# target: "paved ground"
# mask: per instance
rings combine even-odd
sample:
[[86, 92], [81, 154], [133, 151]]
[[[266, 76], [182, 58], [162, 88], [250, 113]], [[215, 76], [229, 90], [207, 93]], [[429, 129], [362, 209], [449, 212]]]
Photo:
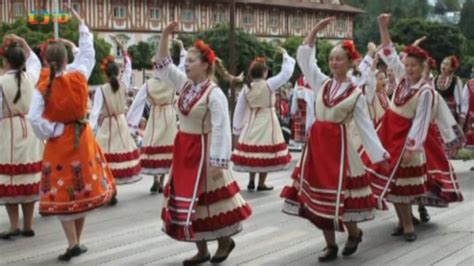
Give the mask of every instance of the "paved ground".
[[[399, 238], [390, 237], [389, 233], [396, 220], [393, 209], [386, 212], [378, 212], [375, 220], [361, 224], [364, 234], [364, 239], [358, 252], [352, 257], [339, 259], [330, 265], [474, 265], [474, 172], [467, 171], [474, 162], [453, 161], [457, 170], [465, 200], [462, 204], [455, 204], [445, 209], [429, 209], [432, 218], [431, 222], [417, 227], [418, 239], [415, 243], [408, 243]], [[169, 238], [161, 232], [160, 210], [162, 202], [161, 195], [151, 196], [148, 191], [152, 179], [145, 179], [132, 185], [119, 187], [119, 205], [106, 208], [97, 211], [88, 217], [83, 242], [89, 249], [88, 253], [72, 260], [70, 264], [93, 265], [179, 265], [182, 260], [193, 255], [195, 251], [194, 245], [175, 241]], [[319, 254], [324, 247], [324, 242], [321, 232], [308, 222], [301, 219], [282, 214], [281, 210], [282, 202], [279, 196], [280, 189], [289, 182], [289, 171], [269, 175], [269, 179], [276, 189], [272, 192], [259, 193], [243, 191], [243, 195], [252, 205], [254, 214], [244, 225], [244, 231], [234, 238], [238, 246], [224, 265], [315, 265]], [[44, 218], [36, 215], [36, 230], [37, 236], [31, 239], [20, 238], [12, 241], [0, 241], [0, 265], [55, 264], [57, 255], [64, 251], [66, 241], [57, 218]], [[2, 210], [0, 217], [0, 228], [5, 229], [9, 226], [6, 212]], [[242, 174], [234, 174], [241, 187], [246, 187], [247, 176]], [[337, 237], [339, 245], [343, 246], [346, 236], [338, 233]], [[210, 247], [213, 252], [216, 247], [214, 243]]]

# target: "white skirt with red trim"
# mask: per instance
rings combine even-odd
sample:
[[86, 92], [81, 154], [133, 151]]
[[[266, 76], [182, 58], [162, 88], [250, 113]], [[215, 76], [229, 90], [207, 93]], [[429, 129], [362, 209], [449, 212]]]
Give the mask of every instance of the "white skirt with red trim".
[[117, 184], [126, 184], [133, 183], [141, 179], [140, 153], [132, 137], [129, 132], [128, 125], [124, 114], [120, 114], [116, 116], [102, 118], [96, 137], [97, 141], [101, 147]]
[[29, 122], [25, 117], [21, 116], [5, 117], [0, 120], [0, 132], [1, 136], [0, 141], [0, 204], [12, 204], [34, 202], [39, 200], [39, 193], [42, 165], [42, 160], [44, 145], [42, 141], [35, 136]]
[[290, 163], [292, 158], [287, 146], [283, 137], [282, 130], [275, 112], [274, 108], [259, 108], [251, 110], [250, 118], [244, 127], [232, 155], [231, 159], [234, 164], [234, 170], [241, 172], [268, 172], [281, 171], [287, 169]]
[[160, 175], [169, 173], [172, 162], [174, 141], [177, 131], [177, 122], [175, 110], [171, 104], [162, 106], [152, 105], [150, 114], [145, 131], [143, 142], [143, 146], [141, 148], [141, 157], [140, 157], [142, 169], [141, 173], [149, 175]]

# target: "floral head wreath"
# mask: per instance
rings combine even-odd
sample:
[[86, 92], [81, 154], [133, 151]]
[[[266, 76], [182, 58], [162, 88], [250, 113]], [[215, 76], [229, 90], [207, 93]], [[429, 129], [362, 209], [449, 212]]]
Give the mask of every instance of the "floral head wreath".
[[3, 56], [1, 57], [5, 56], [7, 50], [12, 44], [10, 40], [6, 40], [0, 48], [0, 56]]
[[428, 53], [419, 47], [417, 46], [409, 45], [404, 48], [403, 52], [407, 54], [407, 56], [412, 56], [423, 60], [427, 60], [429, 57]]
[[351, 60], [353, 61], [359, 59], [360, 57], [360, 55], [355, 46], [352, 40], [344, 40], [343, 42], [342, 40], [341, 46], [349, 55]]
[[214, 52], [205, 42], [201, 40], [197, 40], [194, 44], [194, 47], [198, 50], [199, 50], [205, 60], [206, 61], [211, 64], [214, 64], [216, 59], [215, 53]]
[[106, 66], [110, 63], [114, 63], [115, 61], [115, 57], [111, 55], [108, 56], [102, 59], [100, 66], [100, 70], [103, 72], [105, 72]]
[[428, 60], [428, 64], [431, 70], [432, 69], [437, 69], [437, 63], [435, 59], [431, 57], [429, 57]]
[[457, 69], [459, 67], [460, 63], [460, 61], [458, 57], [454, 55], [452, 55], [451, 57], [450, 55], [450, 60], [452, 68]]
[[48, 39], [39, 46], [40, 50], [40, 55], [43, 59], [45, 57], [46, 51], [49, 44], [55, 43], [58, 41], [52, 38], [50, 38]]

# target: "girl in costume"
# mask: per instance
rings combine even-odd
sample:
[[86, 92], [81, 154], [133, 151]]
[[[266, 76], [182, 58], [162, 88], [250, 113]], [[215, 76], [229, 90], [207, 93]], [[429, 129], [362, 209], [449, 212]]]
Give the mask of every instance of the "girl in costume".
[[45, 55], [45, 59], [49, 67], [44, 69], [32, 97], [32, 104], [28, 116], [36, 135], [46, 141], [43, 159], [41, 183], [40, 215], [57, 215], [61, 223], [68, 241], [68, 249], [57, 258], [62, 261], [68, 261], [73, 257], [78, 256], [87, 251], [86, 247], [80, 244], [86, 215], [93, 210], [109, 203], [116, 190], [114, 179], [100, 148], [96, 141], [90, 126], [86, 120], [88, 95], [87, 81], [95, 64], [95, 54], [92, 34], [76, 12], [71, 9], [74, 16], [80, 20], [79, 31], [79, 51], [75, 65], [66, 70], [67, 58], [66, 47], [61, 43], [57, 42], [48, 44]]
[[255, 189], [255, 175], [259, 172], [259, 182], [257, 187], [257, 191], [273, 190], [273, 187], [265, 184], [266, 178], [268, 172], [279, 171], [286, 169], [291, 161], [291, 155], [285, 142], [275, 109], [275, 91], [283, 85], [290, 79], [294, 69], [295, 64], [295, 60], [289, 56], [283, 48], [279, 47], [279, 51], [283, 54], [283, 61], [282, 68], [279, 74], [271, 78], [267, 79], [268, 67], [264, 58], [258, 57], [251, 62], [248, 72], [248, 79], [249, 83], [244, 87], [239, 95], [237, 102], [233, 120], [233, 133], [240, 136], [231, 158], [235, 171], [249, 172], [250, 176], [247, 188], [251, 190]]
[[[0, 234], [0, 239], [8, 239], [19, 236], [31, 237], [35, 235], [33, 228], [33, 215], [35, 202], [39, 200], [40, 192], [41, 164], [44, 146], [41, 140], [34, 136], [30, 123], [25, 119], [29, 109], [35, 84], [38, 80], [41, 67], [41, 63], [24, 39], [14, 35], [7, 35], [4, 39], [0, 55], [4, 60], [4, 64], [6, 71], [0, 78], [0, 128], [2, 132], [0, 140], [0, 193], [0, 204], [5, 205], [10, 220], [10, 229]], [[20, 227], [19, 209], [20, 205], [24, 215], [23, 227], [21, 231]]]
[[329, 58], [329, 63], [333, 79], [323, 74], [315, 62], [315, 42], [317, 34], [327, 26], [335, 17], [330, 17], [320, 21], [307, 36], [297, 52], [297, 61], [310, 86], [315, 91], [316, 99], [315, 121], [311, 128], [307, 144], [302, 156], [301, 163], [295, 170], [293, 176], [293, 185], [284, 188], [281, 195], [285, 199], [284, 212], [288, 214], [300, 216], [307, 219], [323, 231], [326, 242], [326, 253], [319, 257], [320, 263], [337, 259], [338, 249], [335, 239], [335, 231], [344, 231], [344, 226], [348, 230], [349, 236], [342, 254], [346, 256], [353, 254], [362, 240], [362, 231], [358, 227], [357, 223], [374, 218], [373, 210], [375, 206], [375, 202], [365, 170], [348, 133], [349, 124], [353, 121], [360, 133], [360, 138], [370, 155], [373, 162], [387, 166], [386, 160], [390, 157], [378, 139], [371, 121], [366, 112], [367, 104], [365, 97], [348, 74], [349, 70], [354, 66], [354, 62], [359, 56], [352, 41], [344, 41], [332, 49]]
[[[117, 184], [124, 184], [136, 182], [141, 179], [140, 153], [132, 137], [129, 132], [128, 125], [125, 115], [126, 111], [126, 107], [127, 93], [129, 90], [132, 71], [131, 60], [123, 46], [119, 41], [115, 39], [117, 46], [121, 49], [124, 60], [124, 69], [120, 81], [118, 77], [120, 73], [119, 67], [112, 56], [105, 58], [100, 67], [108, 79], [108, 83], [97, 88], [95, 92], [93, 108], [90, 117], [91, 128], [96, 132], [97, 141], [103, 150]], [[118, 203], [115, 195], [111, 202], [112, 205]]]
[[457, 76], [455, 74], [456, 69], [459, 67], [460, 63], [458, 57], [452, 55], [445, 58], [442, 60], [440, 68], [440, 74], [433, 79], [432, 85], [441, 95], [443, 97], [457, 122], [459, 119], [459, 115], [461, 111], [461, 106], [463, 85], [461, 79]]
[[[171, 83], [180, 93], [176, 106], [180, 123], [180, 127], [175, 139], [173, 150], [173, 161], [170, 174], [170, 179], [164, 189], [165, 200], [162, 212], [163, 230], [171, 237], [181, 241], [195, 242], [199, 253], [184, 262], [184, 265], [192, 265], [206, 262], [217, 263], [224, 261], [235, 247], [235, 243], [231, 237], [242, 230], [241, 222], [250, 216], [251, 212], [250, 206], [241, 197], [237, 183], [232, 179], [230, 170], [228, 169], [231, 150], [231, 131], [227, 100], [221, 89], [211, 80], [215, 68], [223, 67], [216, 60], [214, 52], [202, 41], [196, 41], [194, 47], [188, 50], [184, 73], [174, 66], [169, 55], [168, 39], [179, 23], [173, 21], [164, 29], [158, 53], [154, 59], [158, 77], [162, 80]], [[218, 240], [218, 249], [211, 259], [207, 246], [208, 241]]]

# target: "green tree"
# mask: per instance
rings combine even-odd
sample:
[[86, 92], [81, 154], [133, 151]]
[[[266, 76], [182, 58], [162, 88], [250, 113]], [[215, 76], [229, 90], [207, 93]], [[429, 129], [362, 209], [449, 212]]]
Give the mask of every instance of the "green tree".
[[474, 40], [474, 15], [473, 17], [474, 11], [474, 0], [467, 0], [464, 4], [461, 10], [459, 25], [460, 28], [463, 33], [468, 39], [473, 40]]
[[130, 46], [128, 49], [128, 53], [129, 53], [132, 60], [132, 67], [136, 69], [142, 70], [143, 74], [143, 82], [145, 82], [146, 78], [145, 74], [145, 70], [148, 69], [152, 68], [151, 59], [153, 55], [153, 49], [151, 45], [149, 43], [140, 41], [138, 44]]
[[459, 11], [461, 10], [461, 6], [460, 5], [459, 0], [443, 0], [446, 7], [448, 11]]

